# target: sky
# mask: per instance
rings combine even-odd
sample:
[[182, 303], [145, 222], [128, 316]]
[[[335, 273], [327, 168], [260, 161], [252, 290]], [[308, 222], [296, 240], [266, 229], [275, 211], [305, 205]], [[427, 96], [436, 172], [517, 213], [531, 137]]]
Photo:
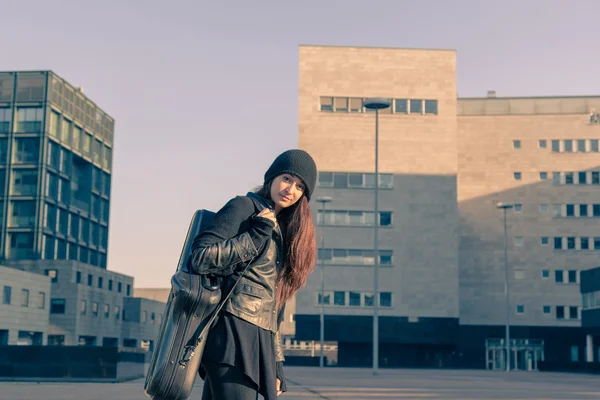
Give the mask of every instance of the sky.
[[505, 96], [600, 95], [600, 1], [594, 0], [483, 0], [377, 1], [332, 0], [142, 1], [113, 0], [93, 1], [0, 0], [0, 70], [52, 70], [75, 86], [83, 86], [86, 95], [116, 120], [113, 166], [108, 269], [135, 277], [135, 287], [168, 287], [180, 255], [190, 219], [196, 209], [218, 210], [226, 201], [261, 184], [264, 173], [278, 153], [297, 146], [298, 49], [301, 44], [415, 48], [453, 49], [457, 51], [457, 84], [459, 97], [485, 96], [489, 89]]

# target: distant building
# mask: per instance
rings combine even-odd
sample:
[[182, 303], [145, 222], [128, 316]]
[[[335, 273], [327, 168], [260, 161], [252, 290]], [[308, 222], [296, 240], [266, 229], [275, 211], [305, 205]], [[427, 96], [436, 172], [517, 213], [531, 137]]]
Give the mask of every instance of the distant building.
[[49, 327], [49, 309], [60, 305], [50, 303], [51, 286], [49, 277], [8, 267], [0, 266], [2, 298], [0, 305], [0, 345], [47, 345], [47, 335]]
[[[535, 369], [539, 360], [564, 367], [584, 357], [585, 337], [581, 328], [581, 298], [578, 287], [580, 272], [597, 265], [600, 243], [598, 220], [600, 216], [600, 127], [594, 110], [600, 109], [600, 96], [503, 98], [492, 91], [484, 98], [459, 98], [456, 91], [456, 51], [448, 50], [403, 49], [330, 46], [300, 46], [299, 55], [299, 146], [313, 154], [319, 168], [318, 187], [313, 197], [329, 196], [332, 202], [323, 207], [316, 201], [312, 204], [319, 237], [318, 269], [325, 264], [325, 292], [321, 294], [320, 272], [314, 273], [296, 297], [296, 340], [318, 340], [321, 302], [325, 304], [325, 340], [339, 343], [339, 365], [372, 365], [372, 326], [373, 304], [380, 304], [380, 366], [462, 366], [497, 369], [505, 369], [503, 340], [508, 311], [513, 345], [510, 357], [512, 368]], [[392, 106], [379, 112], [379, 214], [374, 216], [375, 115], [363, 106], [365, 98], [387, 98]], [[507, 212], [509, 304], [506, 308], [503, 216], [496, 203], [502, 202], [515, 206]], [[379, 263], [379, 294], [373, 293], [373, 264]], [[379, 224], [379, 254], [374, 253], [373, 230]]]
[[[123, 317], [140, 313], [154, 313], [155, 320], [163, 317], [156, 302], [143, 302], [133, 299], [133, 278], [107, 269], [108, 238], [114, 131], [114, 119], [87, 97], [81, 88], [75, 87], [51, 71], [0, 72], [0, 263], [13, 269], [5, 286], [5, 295], [12, 290], [12, 302], [16, 302], [22, 290], [29, 290], [31, 305], [45, 296], [46, 308], [37, 310], [19, 308], [25, 317], [15, 320], [16, 303], [9, 304], [8, 313], [0, 313], [0, 332], [9, 331], [7, 343], [24, 342], [31, 344], [107, 346], [143, 347], [155, 340], [157, 329], [148, 327], [152, 324]], [[33, 340], [20, 339], [19, 331], [32, 332]], [[47, 282], [45, 289], [40, 289], [42, 282]], [[25, 276], [32, 278], [24, 283]]]

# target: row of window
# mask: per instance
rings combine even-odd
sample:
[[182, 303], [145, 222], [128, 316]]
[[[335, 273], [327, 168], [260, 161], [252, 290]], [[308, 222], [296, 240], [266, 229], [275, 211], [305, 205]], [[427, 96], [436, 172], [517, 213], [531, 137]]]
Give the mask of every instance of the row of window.
[[[552, 204], [552, 211], [553, 217], [594, 217], [600, 217], [600, 204]], [[525, 208], [523, 204], [515, 203], [512, 210], [516, 213], [521, 213]], [[538, 207], [540, 213], [547, 213], [549, 210], [549, 204], [539, 204]]]
[[[319, 210], [318, 213], [317, 224], [322, 225], [351, 226], [374, 226], [375, 222], [375, 213], [371, 211], [343, 210]], [[379, 212], [379, 218], [378, 222], [379, 226], [392, 226], [392, 212]]]
[[[557, 320], [580, 320], [579, 306], [564, 306], [555, 306], [555, 316]], [[542, 313], [546, 315], [552, 315], [552, 306], [548, 305], [542, 305]], [[516, 314], [521, 315], [526, 314], [525, 305], [516, 305]]]
[[[375, 306], [375, 302], [376, 296], [371, 292], [349, 291], [326, 291], [322, 293], [317, 291], [316, 295], [316, 305], [322, 305], [344, 307], [371, 307]], [[379, 307], [384, 307], [388, 308], [392, 307], [392, 292], [379, 292]]]
[[[359, 173], [337, 172], [319, 172], [318, 181], [318, 186], [321, 187], [344, 188], [375, 188], [375, 173]], [[393, 174], [389, 174], [379, 174], [379, 187], [385, 189], [389, 189], [393, 188]]]
[[[579, 281], [579, 270], [562, 270], [558, 269], [554, 271], [554, 277], [555, 283], [560, 284], [577, 284]], [[525, 270], [514, 270], [514, 276], [516, 280], [521, 280], [525, 279]], [[541, 273], [542, 279], [550, 279], [550, 270], [542, 270]]]
[[[389, 98], [390, 107], [379, 110], [380, 113], [391, 114], [434, 115], [438, 114], [438, 100], [414, 99], [393, 99]], [[369, 98], [349, 97], [330, 97], [324, 96], [320, 98], [320, 111], [325, 112], [357, 113], [374, 112], [364, 107], [365, 102]]]
[[[35, 303], [30, 304], [30, 289], [22, 289], [21, 291], [20, 306], [27, 308], [31, 306], [35, 307], [39, 309], [45, 309], [46, 303], [46, 292], [38, 292]], [[3, 305], [12, 305], [12, 287], [5, 285], [3, 289]]]
[[[600, 185], [600, 171], [590, 171], [568, 172], [562, 172], [554, 171], [552, 174], [552, 183], [555, 185]], [[519, 171], [514, 171], [513, 176], [514, 180], [520, 181], [523, 180], [523, 173]], [[543, 181], [549, 179], [549, 173], [545, 171], [541, 171], [539, 174], [539, 179]]]
[[[553, 237], [553, 245], [555, 250], [600, 250], [600, 237]], [[524, 236], [514, 236], [513, 241], [515, 246], [524, 246]], [[542, 236], [544, 237], [540, 237], [540, 244], [545, 246], [550, 244], [550, 237]]]
[[[44, 204], [44, 228], [51, 232], [61, 234], [62, 236], [80, 240], [86, 243], [90, 243], [96, 246], [107, 247], [108, 235], [108, 229], [106, 226], [108, 218], [108, 202], [105, 202], [98, 198], [95, 198], [95, 205], [98, 209], [94, 210], [91, 220], [83, 215], [70, 212], [67, 210], [48, 203]], [[100, 219], [101, 223], [97, 222]]]
[[[98, 345], [98, 339], [96, 336], [80, 335], [78, 339], [78, 346], [94, 346]], [[65, 343], [65, 335], [48, 335], [48, 346], [63, 346]], [[109, 337], [102, 337], [102, 347], [119, 347], [119, 338]], [[122, 342], [123, 347], [132, 348], [136, 348], [139, 340], [130, 338], [124, 338]], [[153, 340], [140, 340], [140, 348], [144, 349], [148, 351], [153, 351], [154, 347], [153, 344], [154, 344]]]
[[98, 138], [94, 138], [92, 134], [85, 131], [80, 127], [69, 120], [61, 117], [62, 116], [53, 110], [50, 115], [49, 135], [53, 136], [56, 140], [60, 141], [62, 145], [70, 149], [78, 155], [83, 156], [90, 157], [94, 163], [107, 169], [111, 169], [112, 153], [112, 148], [104, 143]]
[[[96, 287], [100, 289], [104, 288], [104, 277], [97, 277], [96, 283]], [[81, 271], [76, 271], [75, 280], [75, 284], [82, 284], [82, 276], [83, 276]], [[87, 286], [92, 287], [94, 286], [94, 278], [92, 274], [87, 274]], [[112, 278], [107, 281], [107, 290], [112, 291], [115, 289]], [[116, 282], [116, 290], [118, 293], [122, 293], [123, 286], [123, 282]], [[54, 270], [45, 270], [48, 271], [53, 271], [51, 276], [53, 277], [52, 282], [57, 282], [58, 276], [58, 271]], [[131, 285], [126, 283], [126, 296], [131, 296]]]
[[[43, 108], [34, 108], [30, 107], [26, 108], [21, 107], [16, 110], [17, 117], [16, 118], [16, 133], [41, 133], [43, 116]], [[0, 108], [0, 134], [7, 134], [10, 132], [11, 110], [10, 108]]]
[[[318, 258], [321, 263], [326, 264], [349, 265], [375, 265], [375, 250], [349, 249], [336, 249], [320, 248], [318, 251]], [[393, 250], [379, 250], [379, 265], [393, 265]]]
[[[599, 139], [565, 139], [563, 140], [551, 140], [551, 148], [552, 152], [561, 152], [565, 153], [580, 152], [599, 152]], [[540, 139], [538, 142], [538, 148], [543, 149], [548, 149], [548, 140]], [[518, 149], [522, 148], [522, 140], [513, 140], [513, 148]]]
[[582, 295], [583, 309], [596, 309], [600, 308], [600, 291], [594, 291], [596, 292], [583, 293]]

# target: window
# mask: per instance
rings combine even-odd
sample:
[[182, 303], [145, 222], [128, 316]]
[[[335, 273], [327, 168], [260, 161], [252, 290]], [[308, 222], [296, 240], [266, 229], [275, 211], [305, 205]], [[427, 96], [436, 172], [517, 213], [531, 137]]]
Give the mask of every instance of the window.
[[571, 283], [577, 283], [577, 271], [575, 270], [569, 270], [568, 273], [568, 282]]
[[516, 149], [520, 149], [521, 147], [521, 141], [519, 140], [513, 140], [513, 148]]
[[380, 250], [379, 261], [380, 265], [392, 265], [393, 261], [393, 251], [390, 251]]
[[102, 277], [98, 277], [98, 288], [102, 289], [103, 287], [103, 279]]
[[593, 207], [593, 216], [596, 217], [600, 217], [600, 204], [594, 204]]
[[573, 319], [575, 320], [579, 319], [578, 307], [576, 306], [570, 306], [569, 309], [569, 319]]
[[108, 282], [108, 290], [111, 291], [113, 290], [113, 281], [111, 278]]
[[578, 184], [584, 185], [587, 184], [587, 172], [583, 171], [578, 173]]
[[551, 142], [551, 146], [552, 152], [560, 152], [560, 141], [558, 140], [552, 140]]
[[114, 306], [114, 315], [116, 320], [119, 320], [120, 318], [120, 307], [118, 306]]
[[546, 172], [541, 172], [539, 173], [540, 179], [541, 180], [547, 180], [548, 178], [548, 173]]
[[4, 286], [3, 293], [3, 304], [8, 305], [12, 304], [11, 303], [11, 294], [12, 288], [9, 286]]
[[348, 187], [348, 180], [347, 182], [348, 175], [344, 173], [334, 173], [333, 175], [334, 179], [333, 182], [333, 186], [336, 188], [344, 188]]
[[562, 205], [558, 204], [553, 204], [553, 217], [561, 217], [562, 215]]
[[380, 295], [380, 307], [392, 307], [392, 293], [388, 292], [381, 292]]
[[118, 281], [117, 288], [118, 293], [121, 293], [122, 291], [122, 284], [123, 283], [119, 282]]
[[325, 294], [319, 293], [318, 294], [318, 305], [322, 305], [320, 304], [326, 305], [330, 305], [331, 303], [331, 294], [328, 292], [323, 293]]
[[82, 273], [79, 271], [77, 271], [76, 274], [76, 283], [79, 284], [81, 283], [82, 277]]
[[547, 148], [547, 140], [538, 140], [538, 146], [540, 149], [544, 149]]
[[580, 240], [580, 248], [583, 250], [589, 250], [589, 238], [585, 237], [581, 237]]
[[591, 184], [597, 185], [600, 184], [600, 172], [598, 171], [594, 171], [592, 172], [591, 173]]
[[423, 112], [423, 101], [419, 99], [411, 99], [410, 102], [410, 113], [413, 114], [422, 114]]
[[11, 194], [14, 195], [32, 196], [36, 194], [37, 178], [37, 171], [32, 170], [12, 169], [12, 178]]
[[579, 362], [579, 348], [577, 345], [573, 345], [570, 347], [571, 353], [571, 361], [574, 362]]
[[333, 185], [333, 173], [329, 172], [320, 172], [319, 175], [319, 186], [322, 187], [332, 187]]
[[519, 314], [523, 314], [525, 311], [525, 306], [523, 305], [517, 305], [516, 308], [516, 313]]
[[438, 113], [438, 101], [436, 100], [425, 100], [425, 114], [432, 114], [437, 115]]
[[87, 310], [87, 302], [86, 300], [82, 300], [80, 303], [80, 314], [85, 315]]
[[29, 307], [29, 290], [27, 289], [22, 289], [21, 294], [21, 306], [24, 307]]
[[521, 236], [515, 236], [514, 239], [514, 245], [517, 246], [522, 246], [524, 242], [524, 238]]
[[39, 133], [41, 130], [41, 123], [43, 116], [43, 108], [18, 108], [17, 111], [18, 119], [16, 132], [21, 133]]
[[579, 207], [579, 213], [580, 217], [587, 217], [588, 215], [588, 205], [586, 204], [580, 204]]
[[110, 316], [110, 308], [109, 304], [104, 304], [104, 316], [107, 320]]
[[26, 164], [38, 163], [40, 142], [39, 138], [17, 138], [13, 147], [13, 163]]
[[513, 175], [514, 176], [514, 180], [522, 180], [522, 173], [520, 172], [514, 172]]
[[126, 288], [126, 295], [129, 296], [131, 295], [131, 286], [129, 283]]
[[392, 213], [390, 212], [381, 212], [380, 215], [380, 226], [391, 226], [392, 224]]
[[147, 311], [143, 311], [142, 313], [141, 322], [144, 323], [147, 321]]
[[547, 305], [544, 305], [542, 308], [543, 315], [544, 314], [551, 314], [551, 306]]
[[349, 291], [349, 306], [360, 306], [361, 304], [361, 294], [358, 292]]
[[348, 98], [344, 97], [335, 97], [334, 99], [335, 111], [338, 112], [348, 112]]
[[345, 306], [346, 303], [345, 298], [345, 292], [341, 291], [335, 291], [334, 294], [334, 305], [339, 306]]
[[554, 185], [560, 185], [561, 183], [561, 173], [559, 172], [553, 172], [552, 175], [552, 180]]
[[154, 312], [152, 312], [150, 316], [150, 322], [151, 324], [155, 324], [156, 320], [156, 317]]
[[366, 307], [373, 307], [374, 305], [374, 301], [375, 297], [374, 294], [370, 293], [364, 293], [364, 302], [363, 302]]
[[600, 237], [595, 237], [594, 240], [594, 250], [600, 250]]
[[539, 207], [539, 211], [540, 213], [544, 213], [548, 212], [548, 204], [540, 204]]
[[332, 112], [333, 110], [333, 97], [321, 97], [320, 100], [320, 110], [323, 111]]
[[570, 185], [574, 184], [574, 173], [572, 172], [565, 172], [565, 184]]
[[54, 283], [58, 282], [58, 271], [55, 269], [46, 269], [45, 271], [45, 275], [50, 277], [51, 278], [51, 282]]
[[90, 285], [90, 288], [93, 284], [93, 276], [90, 274], [88, 274], [88, 281], [87, 283], [89, 287]]
[[348, 176], [348, 187], [362, 187], [363, 185], [363, 174], [359, 173], [349, 173]]
[[577, 151], [580, 152], [586, 152], [586, 140], [583, 140], [579, 139], [581, 140], [577, 140]]
[[548, 279], [550, 276], [550, 271], [548, 270], [542, 270], [542, 278], [544, 279]]
[[404, 113], [404, 114], [408, 113], [408, 100], [406, 99], [395, 99], [395, 113]]
[[573, 141], [571, 140], [564, 140], [564, 152], [573, 152]]
[[93, 302], [92, 305], [92, 314], [96, 316], [98, 315], [98, 309], [99, 303], [97, 302]]
[[556, 306], [556, 318], [559, 319], [565, 319], [565, 310], [564, 306]]
[[590, 151], [593, 152], [599, 152], [599, 140], [597, 139], [592, 139], [590, 142]]
[[349, 100], [350, 108], [350, 112], [357, 113], [358, 113], [362, 112], [363, 104], [362, 98], [350, 98]]
[[575, 206], [572, 204], [567, 204], [566, 207], [566, 216], [569, 217], [573, 217], [575, 214]]
[[521, 213], [522, 211], [522, 204], [514, 204], [513, 208], [516, 213]]
[[564, 283], [564, 271], [562, 270], [555, 270], [555, 282], [558, 283]]
[[567, 237], [567, 249], [572, 250], [576, 248], [576, 238], [574, 237]]
[[66, 300], [64, 299], [52, 299], [51, 302], [51, 308], [50, 313], [53, 314], [64, 314], [65, 312], [66, 304]]

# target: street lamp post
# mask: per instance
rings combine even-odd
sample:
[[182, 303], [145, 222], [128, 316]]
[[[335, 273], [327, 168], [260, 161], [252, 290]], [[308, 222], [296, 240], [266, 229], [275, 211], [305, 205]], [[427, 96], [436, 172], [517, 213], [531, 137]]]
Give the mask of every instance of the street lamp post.
[[[320, 314], [320, 359], [319, 364], [322, 369], [324, 366], [324, 296], [325, 268], [325, 262], [324, 258], [316, 257], [321, 263], [321, 288], [320, 297], [321, 301]], [[332, 202], [332, 197], [319, 197], [316, 201], [321, 204], [321, 209], [322, 219], [321, 226], [324, 227], [325, 223], [325, 214], [326, 204]], [[325, 242], [323, 229], [322, 227], [321, 236], [321, 250], [322, 248], [324, 253]], [[317, 223], [319, 220], [317, 217]]]
[[505, 303], [506, 313], [505, 336], [505, 347], [506, 357], [505, 361], [506, 371], [510, 371], [510, 312], [511, 314], [509, 295], [509, 271], [508, 266], [507, 243], [508, 243], [507, 236], [507, 210], [515, 207], [512, 204], [498, 203], [496, 208], [503, 210], [504, 228], [504, 258], [505, 280]]
[[374, 270], [374, 304], [373, 327], [373, 374], [378, 375], [379, 353], [379, 326], [378, 322], [379, 306], [379, 277], [378, 273], [379, 261], [379, 250], [378, 246], [379, 238], [379, 210], [378, 206], [379, 188], [379, 169], [378, 165], [379, 157], [379, 138], [378, 125], [379, 110], [387, 108], [391, 106], [391, 102], [387, 99], [379, 98], [373, 98], [364, 100], [363, 106], [367, 109], [375, 111], [375, 173], [374, 196], [374, 251], [375, 255]]

